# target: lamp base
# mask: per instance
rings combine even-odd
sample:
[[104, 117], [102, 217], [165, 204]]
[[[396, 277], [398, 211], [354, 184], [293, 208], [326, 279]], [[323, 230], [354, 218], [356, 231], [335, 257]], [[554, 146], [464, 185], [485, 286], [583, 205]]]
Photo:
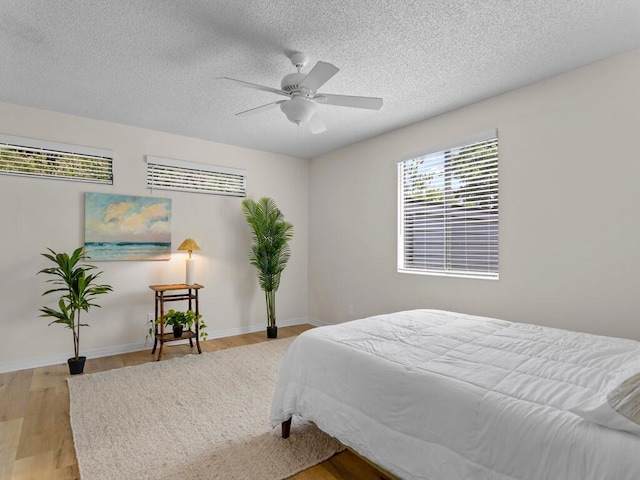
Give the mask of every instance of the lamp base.
[[193, 259], [187, 259], [186, 262], [186, 285], [193, 285], [195, 282], [194, 278], [195, 270], [195, 265]]

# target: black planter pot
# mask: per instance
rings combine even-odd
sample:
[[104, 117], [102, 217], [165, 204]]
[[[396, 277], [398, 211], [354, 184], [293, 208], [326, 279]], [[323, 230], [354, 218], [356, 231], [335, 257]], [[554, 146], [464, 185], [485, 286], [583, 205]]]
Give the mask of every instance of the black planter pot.
[[268, 326], [267, 329], [267, 338], [277, 338], [277, 326]]
[[82, 374], [84, 369], [86, 358], [85, 356], [79, 356], [77, 361], [74, 357], [68, 359], [69, 371], [71, 375]]
[[179, 338], [182, 336], [183, 332], [183, 327], [182, 325], [173, 328], [173, 334], [174, 338]]

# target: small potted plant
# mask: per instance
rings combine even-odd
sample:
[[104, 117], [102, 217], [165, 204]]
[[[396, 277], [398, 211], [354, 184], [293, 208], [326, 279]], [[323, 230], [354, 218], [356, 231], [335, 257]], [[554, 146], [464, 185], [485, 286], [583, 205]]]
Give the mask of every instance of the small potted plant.
[[181, 338], [185, 327], [189, 331], [198, 321], [199, 323], [200, 336], [204, 339], [206, 338], [206, 334], [201, 331], [207, 326], [201, 321], [202, 315], [200, 314], [196, 315], [192, 310], [182, 311], [178, 311], [171, 309], [163, 315], [160, 321], [167, 325], [171, 326], [173, 330], [173, 334], [174, 338]]
[[54, 323], [63, 324], [73, 332], [74, 357], [68, 359], [70, 374], [79, 374], [83, 372], [86, 357], [79, 355], [80, 326], [89, 326], [80, 322], [81, 311], [88, 312], [91, 306], [99, 307], [94, 301], [96, 296], [112, 291], [112, 286], [97, 284], [96, 281], [102, 272], [91, 273], [96, 267], [85, 263], [86, 253], [83, 247], [78, 247], [70, 256], [66, 253], [57, 253], [51, 249], [48, 249], [50, 253], [41, 253], [44, 257], [50, 260], [55, 266], [43, 269], [38, 272], [54, 276], [48, 280], [54, 287], [44, 292], [42, 296], [56, 292], [61, 292], [57, 308], [41, 307], [41, 316], [55, 318], [49, 325]]

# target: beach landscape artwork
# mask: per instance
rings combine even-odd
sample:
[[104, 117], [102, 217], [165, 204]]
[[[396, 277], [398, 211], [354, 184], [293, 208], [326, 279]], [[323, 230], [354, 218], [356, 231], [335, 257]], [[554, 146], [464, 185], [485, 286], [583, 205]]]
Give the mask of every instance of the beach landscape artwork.
[[171, 199], [96, 193], [86, 193], [85, 194], [85, 248], [91, 261], [116, 260], [169, 260], [171, 253]]

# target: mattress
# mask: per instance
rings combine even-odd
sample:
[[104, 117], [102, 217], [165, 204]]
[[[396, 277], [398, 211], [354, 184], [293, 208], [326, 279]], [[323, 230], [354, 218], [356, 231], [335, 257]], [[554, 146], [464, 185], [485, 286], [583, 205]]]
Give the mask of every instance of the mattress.
[[295, 414], [313, 422], [352, 449], [400, 478], [438, 480], [484, 479], [499, 480], [636, 480], [640, 478], [640, 436], [594, 424], [569, 411], [613, 385], [623, 371], [640, 371], [640, 342], [436, 310], [411, 310], [309, 330], [296, 339], [285, 356], [271, 406], [270, 420], [275, 427]]

